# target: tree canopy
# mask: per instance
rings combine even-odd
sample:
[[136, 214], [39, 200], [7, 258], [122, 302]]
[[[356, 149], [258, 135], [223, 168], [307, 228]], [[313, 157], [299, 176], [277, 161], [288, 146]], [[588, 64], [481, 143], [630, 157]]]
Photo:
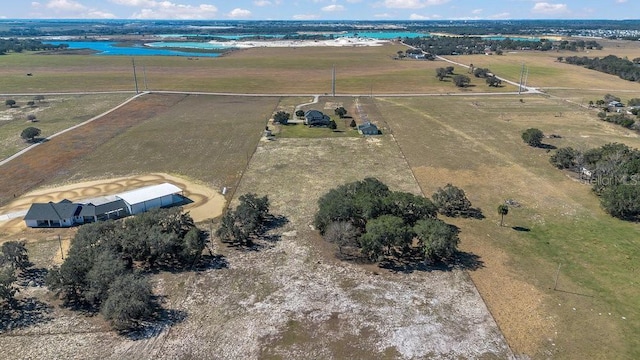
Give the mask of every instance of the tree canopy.
[[469, 77], [465, 75], [460, 75], [455, 75], [453, 78], [453, 80], [456, 86], [459, 87], [465, 87], [469, 85], [471, 81]]
[[27, 127], [21, 132], [20, 137], [25, 140], [29, 141], [33, 141], [37, 136], [41, 134], [41, 130], [37, 128], [33, 127]]
[[337, 107], [334, 111], [334, 113], [340, 117], [340, 118], [344, 118], [347, 113], [347, 110], [343, 107]]
[[264, 232], [266, 223], [271, 216], [269, 212], [269, 201], [267, 196], [259, 197], [253, 193], [247, 193], [239, 197], [239, 205], [234, 209], [228, 209], [222, 217], [220, 226], [215, 234], [224, 242], [237, 246], [252, 246], [257, 238], [259, 238]]
[[273, 121], [276, 123], [279, 123], [283, 125], [287, 125], [290, 118], [290, 114], [283, 111], [279, 111], [275, 113], [273, 117]]
[[418, 257], [431, 261], [446, 261], [452, 258], [458, 243], [457, 232], [448, 227], [442, 227], [443, 222], [436, 220], [437, 208], [429, 199], [409, 193], [390, 190], [385, 184], [374, 178], [366, 178], [360, 181], [345, 184], [330, 190], [319, 199], [314, 224], [327, 241], [337, 244], [341, 255], [344, 248], [357, 249], [362, 256], [381, 263]]
[[524, 142], [533, 147], [538, 147], [542, 145], [542, 140], [544, 137], [544, 135], [542, 131], [536, 128], [529, 128], [522, 133], [522, 138]]
[[433, 203], [436, 207], [438, 212], [443, 215], [451, 217], [481, 217], [481, 209], [473, 208], [471, 203], [466, 196], [464, 190], [451, 184], [448, 184], [442, 188], [439, 188], [432, 196]]
[[603, 208], [611, 215], [621, 219], [635, 221], [640, 220], [640, 150], [630, 148], [626, 145], [618, 143], [610, 143], [598, 148], [581, 151], [570, 148], [561, 148], [549, 159], [556, 167], [570, 170], [579, 173], [581, 177], [585, 176], [583, 169], [587, 169], [589, 176], [584, 180], [592, 186], [593, 190], [600, 198]]
[[136, 326], [149, 312], [139, 310], [139, 305], [142, 301], [149, 310], [155, 305], [149, 296], [138, 298], [134, 297], [144, 292], [139, 291], [141, 287], [150, 287], [147, 280], [137, 273], [143, 268], [156, 268], [160, 266], [179, 268], [191, 266], [199, 257], [205, 245], [203, 237], [188, 214], [183, 214], [181, 208], [151, 210], [119, 222], [109, 221], [83, 225], [78, 229], [65, 260], [61, 265], [50, 270], [46, 280], [47, 286], [65, 301], [66, 305], [100, 312], [119, 330]]

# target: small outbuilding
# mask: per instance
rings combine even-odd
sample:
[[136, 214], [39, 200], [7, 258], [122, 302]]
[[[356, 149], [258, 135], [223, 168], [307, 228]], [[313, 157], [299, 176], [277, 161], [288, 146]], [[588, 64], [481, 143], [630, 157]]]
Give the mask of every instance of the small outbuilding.
[[378, 135], [381, 133], [380, 132], [376, 125], [373, 124], [369, 122], [365, 122], [357, 127], [359, 133], [363, 135]]
[[116, 195], [117, 198], [122, 199], [125, 203], [129, 214], [133, 215], [147, 211], [155, 208], [166, 207], [182, 202], [183, 198], [179, 195], [183, 192], [179, 187], [169, 183], [164, 183], [156, 185], [150, 186], [122, 193]]

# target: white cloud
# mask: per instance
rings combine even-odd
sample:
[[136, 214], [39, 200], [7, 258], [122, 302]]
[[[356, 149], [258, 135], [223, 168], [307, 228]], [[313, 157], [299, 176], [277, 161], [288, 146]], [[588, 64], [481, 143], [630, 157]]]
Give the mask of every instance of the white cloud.
[[[180, 4], [176, 4], [169, 1], [165, 1], [159, 2], [151, 1], [149, 7], [141, 9], [139, 12], [133, 14], [131, 17], [137, 19], [176, 19], [180, 20], [197, 19], [210, 19], [215, 17], [218, 10], [214, 5], [202, 4], [197, 6]], [[125, 0], [116, 0], [120, 2]], [[134, 2], [139, 0], [130, 0]]]
[[482, 13], [483, 11], [483, 9], [476, 9], [472, 11], [472, 15], [473, 14], [477, 15]]
[[254, 5], [259, 7], [268, 6], [272, 5], [271, 1], [267, 0], [257, 0], [253, 2]]
[[88, 12], [87, 13], [88, 17], [92, 19], [113, 19], [117, 17], [114, 14], [97, 10], [92, 10]]
[[230, 12], [229, 13], [227, 16], [231, 18], [246, 18], [251, 16], [252, 15], [251, 11], [244, 9], [239, 8], [235, 8]]
[[334, 4], [323, 7], [321, 10], [325, 12], [336, 12], [343, 11], [345, 10], [344, 6], [335, 4]]
[[422, 8], [430, 6], [441, 5], [450, 1], [448, 0], [384, 0], [384, 6], [388, 8], [416, 9]]
[[616, 0], [616, 3], [621, 4], [625, 3], [628, 1], [626, 0]]
[[489, 15], [489, 19], [506, 19], [510, 18], [511, 14], [508, 12], [504, 12], [502, 13], [494, 14], [490, 16]]
[[537, 2], [532, 9], [533, 12], [547, 14], [558, 14], [567, 12], [568, 8], [566, 4], [553, 4], [545, 2]]
[[442, 17], [439, 15], [435, 15], [427, 16], [414, 13], [411, 13], [409, 17], [410, 20], [430, 20], [439, 19]]
[[120, 5], [122, 5], [134, 7], [153, 7], [157, 5], [157, 2], [153, 0], [108, 0], [111, 2]]
[[74, 11], [72, 12], [82, 11], [86, 9], [84, 5], [72, 0], [50, 0], [46, 5], [46, 7], [55, 11]]
[[298, 15], [293, 15], [292, 18], [294, 20], [313, 20], [318, 18], [318, 16], [314, 14], [296, 14]]

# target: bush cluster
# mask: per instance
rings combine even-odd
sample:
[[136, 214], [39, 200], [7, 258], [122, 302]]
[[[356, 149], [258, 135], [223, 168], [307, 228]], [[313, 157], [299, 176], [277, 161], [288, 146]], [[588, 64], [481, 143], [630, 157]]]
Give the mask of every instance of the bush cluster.
[[81, 226], [72, 242], [69, 252], [62, 265], [51, 270], [46, 279], [47, 286], [64, 300], [66, 305], [101, 313], [118, 330], [127, 330], [135, 328], [154, 313], [156, 306], [149, 281], [144, 275], [143, 269], [157, 269], [160, 265], [173, 268], [190, 266], [199, 258], [205, 245], [205, 239], [188, 214], [183, 214], [181, 208], [157, 209], [131, 217], [123, 221], [106, 221]]
[[[370, 260], [382, 262], [396, 260], [414, 259], [418, 256], [430, 261], [446, 261], [451, 259], [456, 251], [459, 240], [457, 228], [437, 219], [438, 205], [426, 198], [405, 192], [391, 191], [385, 184], [374, 178], [367, 178], [363, 180], [345, 184], [330, 190], [319, 199], [314, 224], [327, 241], [337, 244], [341, 252], [344, 247], [354, 248]], [[453, 203], [438, 196], [434, 195], [439, 200], [439, 205], [445, 208]], [[471, 204], [461, 202], [463, 208]]]

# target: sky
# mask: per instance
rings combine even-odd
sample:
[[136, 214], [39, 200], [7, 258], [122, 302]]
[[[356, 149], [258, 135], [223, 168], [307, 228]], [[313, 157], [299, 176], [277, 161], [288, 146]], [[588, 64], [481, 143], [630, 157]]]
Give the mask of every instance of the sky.
[[172, 19], [195, 20], [411, 20], [550, 19], [640, 19], [640, 0], [550, 0], [546, 1], [532, 0], [47, 0], [31, 1], [27, 0], [11, 6], [3, 6], [0, 10], [0, 19], [34, 19], [38, 18], [69, 19]]

